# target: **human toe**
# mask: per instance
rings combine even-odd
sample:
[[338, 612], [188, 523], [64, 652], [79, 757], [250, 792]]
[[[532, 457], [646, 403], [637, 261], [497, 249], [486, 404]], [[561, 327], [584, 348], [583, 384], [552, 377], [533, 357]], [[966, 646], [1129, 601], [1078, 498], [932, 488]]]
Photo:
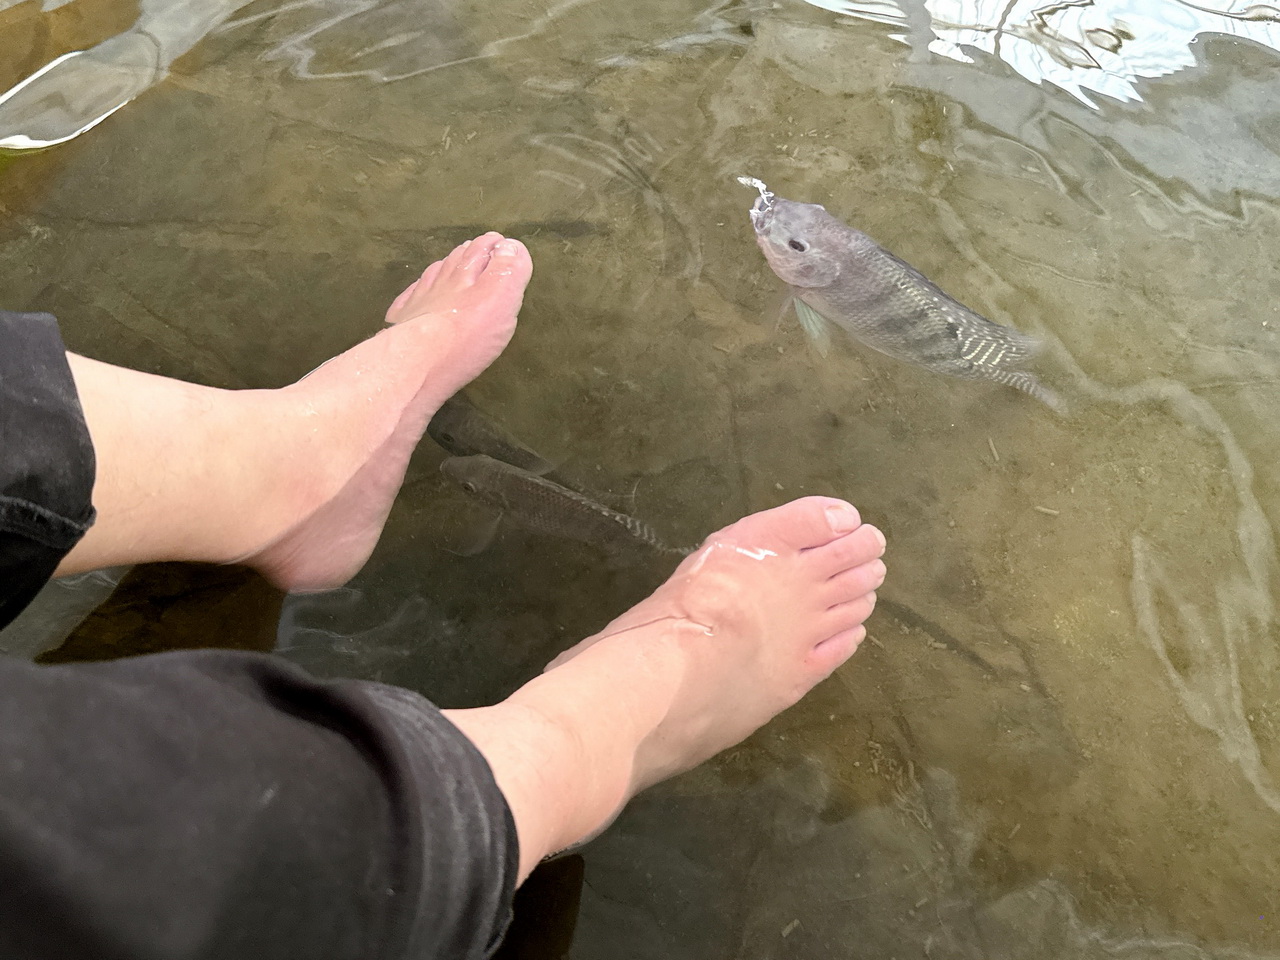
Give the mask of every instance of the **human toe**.
[[827, 610], [823, 620], [824, 632], [830, 635], [855, 627], [868, 619], [874, 610], [877, 599], [876, 593], [872, 591], [851, 600], [835, 605]]
[[525, 245], [516, 239], [502, 238], [493, 247], [481, 274], [476, 280], [477, 286], [518, 284], [522, 288], [528, 281], [532, 273], [532, 259]]
[[823, 585], [821, 592], [821, 600], [829, 608], [865, 595], [879, 588], [885, 580], [887, 570], [883, 561], [877, 558], [867, 563], [843, 570], [832, 577]]
[[845, 571], [871, 562], [882, 556], [885, 550], [885, 538], [877, 528], [868, 524], [863, 524], [854, 531], [806, 552], [805, 558], [816, 576], [827, 578], [833, 577]]
[[452, 271], [454, 279], [468, 285], [473, 283], [487, 269], [495, 247], [504, 239], [500, 233], [489, 232], [473, 240]]
[[723, 534], [741, 548], [775, 550], [780, 547], [798, 551], [810, 550], [830, 543], [846, 533], [859, 527], [861, 520], [856, 509], [843, 501], [824, 497], [806, 497], [747, 517], [727, 529]]
[[491, 231], [473, 239], [464, 241], [453, 249], [441, 262], [442, 266], [439, 279], [447, 283], [452, 282], [469, 270], [472, 262], [478, 259], [482, 262], [487, 260], [490, 250], [501, 238], [501, 234]]
[[824, 679], [850, 658], [866, 637], [866, 628], [861, 623], [851, 628], [842, 631], [819, 642], [805, 658], [805, 666], [820, 679]]

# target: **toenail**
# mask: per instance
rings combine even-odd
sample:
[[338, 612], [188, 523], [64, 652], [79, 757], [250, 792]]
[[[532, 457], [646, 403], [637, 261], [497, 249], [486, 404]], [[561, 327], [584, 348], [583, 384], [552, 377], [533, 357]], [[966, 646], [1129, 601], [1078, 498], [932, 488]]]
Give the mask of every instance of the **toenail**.
[[887, 544], [884, 534], [876, 527], [872, 527], [876, 539], [881, 549], [885, 548]]
[[494, 252], [499, 255], [514, 255], [517, 250], [517, 245], [516, 241], [509, 239], [503, 239], [494, 247]]
[[849, 532], [857, 528], [860, 522], [859, 516], [853, 508], [846, 505], [840, 506], [828, 506], [825, 511], [831, 528], [835, 533], [844, 533]]

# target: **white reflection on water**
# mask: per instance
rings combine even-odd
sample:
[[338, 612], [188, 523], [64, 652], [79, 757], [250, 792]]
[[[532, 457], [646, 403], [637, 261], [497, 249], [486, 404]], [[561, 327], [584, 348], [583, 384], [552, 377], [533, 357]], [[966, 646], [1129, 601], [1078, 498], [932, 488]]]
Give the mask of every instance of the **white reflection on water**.
[[[0, 94], [0, 149], [39, 149], [62, 143], [88, 131], [167, 76], [170, 65], [249, 0], [142, 0], [138, 19], [130, 29], [85, 50], [73, 51], [57, 58]], [[58, 0], [46, 0], [41, 9], [48, 12], [64, 4]], [[0, 11], [15, 4], [13, 0], [0, 0]]]
[[[243, 27], [269, 19], [285, 34], [265, 56], [290, 63], [296, 76], [311, 78], [361, 77], [386, 82], [498, 55], [513, 44], [553, 30], [564, 15], [596, 0], [560, 0], [514, 34], [474, 45], [455, 21], [451, 3], [414, 0], [287, 0], [283, 3], [248, 0], [141, 0], [139, 18], [129, 30], [92, 48], [62, 55], [0, 95], [0, 149], [32, 149], [62, 143], [88, 130], [165, 77], [171, 64], [214, 30]], [[1088, 91], [1122, 101], [1141, 100], [1135, 81], [1164, 76], [1195, 64], [1191, 44], [1203, 33], [1229, 34], [1280, 50], [1280, 7], [1242, 0], [1197, 5], [1184, 0], [905, 0], [805, 0], [813, 5], [845, 15], [901, 27], [931, 52], [968, 64], [971, 49], [995, 55], [1028, 80], [1052, 83], [1093, 107]], [[732, 29], [760, 5], [722, 0], [690, 19], [689, 30], [657, 45], [656, 51], [670, 52], [707, 43], [741, 39]], [[618, 66], [635, 61], [635, 49], [601, 56], [600, 63]], [[41, 9], [51, 11], [69, 0], [45, 0]], [[15, 5], [16, 0], [0, 0], [0, 12]]]
[[[482, 41], [471, 37], [457, 14], [461, 0], [140, 0], [138, 20], [127, 30], [88, 49], [66, 52], [0, 94], [0, 150], [40, 149], [63, 143], [89, 130], [168, 76], [171, 65], [208, 36], [269, 23], [272, 40], [262, 59], [287, 63], [293, 75], [305, 79], [365, 79], [382, 83], [407, 79], [437, 70], [508, 55], [523, 42], [546, 35], [575, 32], [563, 22], [581, 8], [602, 5], [604, 0], [558, 0], [528, 19], [516, 19], [517, 28]], [[744, 42], [738, 28], [767, 5], [767, 0], [720, 0], [682, 20], [676, 17], [679, 27], [658, 42], [643, 43], [622, 38], [592, 56], [603, 65], [626, 66], [646, 56], [676, 53], [708, 43]], [[40, 9], [47, 14], [72, 0], [43, 0]], [[0, 0], [0, 12], [17, 5], [20, 0]]]
[[[464, 46], [449, 2], [416, 0], [298, 0], [262, 5], [249, 0], [141, 0], [138, 19], [129, 29], [90, 48], [64, 54], [0, 94], [0, 149], [39, 149], [63, 143], [87, 131], [167, 77], [172, 63], [225, 24], [227, 29], [292, 16], [299, 24], [267, 57], [292, 61], [297, 75], [336, 77], [364, 76], [384, 82], [475, 59], [459, 52]], [[314, 68], [317, 37], [340, 52], [326, 68]], [[70, 0], [46, 0], [40, 9], [48, 13]], [[0, 11], [16, 5], [16, 0], [0, 0]]]
[[[1052, 83], [1093, 107], [1086, 90], [1122, 101], [1141, 100], [1134, 81], [1163, 76], [1196, 64], [1190, 45], [1202, 34], [1214, 33], [1240, 37], [1280, 50], [1280, 8], [1248, 0], [1199, 5], [1181, 0], [1011, 0], [923, 0], [933, 38], [927, 42], [929, 51], [962, 62], [973, 62], [966, 48], [996, 55], [1029, 81]], [[891, 0], [805, 0], [812, 5], [850, 16], [911, 29], [914, 3]]]

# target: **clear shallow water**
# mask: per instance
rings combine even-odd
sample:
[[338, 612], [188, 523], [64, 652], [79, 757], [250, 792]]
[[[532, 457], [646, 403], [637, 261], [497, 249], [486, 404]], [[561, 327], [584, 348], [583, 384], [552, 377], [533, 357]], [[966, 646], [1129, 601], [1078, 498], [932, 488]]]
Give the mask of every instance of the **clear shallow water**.
[[[863, 651], [810, 697], [737, 750], [645, 796], [588, 850], [574, 958], [1248, 957], [1280, 955], [1280, 760], [1275, 608], [1280, 316], [1276, 315], [1280, 126], [1277, 55], [1258, 39], [1178, 32], [1179, 69], [1126, 75], [1138, 99], [1115, 100], [1095, 83], [1031, 83], [1023, 66], [965, 47], [971, 65], [925, 46], [949, 35], [943, 10], [917, 5], [871, 20], [795, 3], [604, 2], [449, 4], [427, 23], [418, 4], [254, 4], [156, 35], [164, 81], [68, 144], [0, 166], [0, 287], [6, 307], [57, 312], [73, 350], [227, 387], [283, 384], [378, 327], [380, 309], [429, 260], [490, 225], [526, 239], [538, 266], [515, 342], [471, 394], [524, 440], [598, 492], [636, 493], [636, 511], [675, 543], [694, 539], [741, 514], [811, 492], [847, 496], [890, 535], [890, 575]], [[463, 560], [441, 549], [471, 517], [434, 471], [441, 454], [426, 443], [371, 566], [344, 591], [286, 602], [277, 633], [282, 651], [317, 671], [401, 682], [451, 706], [497, 698], [658, 583], [669, 568], [657, 562], [614, 573], [589, 549], [509, 530], [482, 556]], [[792, 323], [771, 328], [777, 288], [751, 238], [740, 173], [756, 175], [785, 197], [823, 202], [982, 313], [1042, 335], [1052, 344], [1041, 371], [1074, 405], [1066, 421], [1011, 391], [944, 379], [847, 346], [820, 360]], [[47, 14], [30, 2], [0, 11], [0, 89], [57, 57], [121, 33], [140, 13], [133, 4], [79, 0]]]

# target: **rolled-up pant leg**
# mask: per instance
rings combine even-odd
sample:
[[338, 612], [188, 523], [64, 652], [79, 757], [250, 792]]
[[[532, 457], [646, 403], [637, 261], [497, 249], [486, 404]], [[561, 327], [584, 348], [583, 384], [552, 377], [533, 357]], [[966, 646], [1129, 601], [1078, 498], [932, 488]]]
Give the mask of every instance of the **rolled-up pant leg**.
[[435, 707], [411, 691], [362, 681], [321, 681], [273, 655], [207, 650], [153, 655], [94, 664], [46, 666], [0, 657], [0, 957], [11, 960], [481, 960], [495, 951], [509, 919], [519, 858], [514, 821], [482, 755]]
[[[93, 664], [42, 666], [0, 656], [0, 959], [21, 960], [479, 960], [495, 950], [510, 914], [519, 859], [514, 821], [482, 755], [434, 706], [408, 690], [357, 681], [321, 681], [270, 655], [197, 650]], [[0, 626], [12, 619], [43, 585], [93, 521], [94, 454], [54, 318], [0, 312]]]
[[29, 603], [94, 521], [91, 498], [95, 475], [94, 452], [55, 319], [45, 314], [17, 314], [0, 311], [0, 628], [12, 620]]

